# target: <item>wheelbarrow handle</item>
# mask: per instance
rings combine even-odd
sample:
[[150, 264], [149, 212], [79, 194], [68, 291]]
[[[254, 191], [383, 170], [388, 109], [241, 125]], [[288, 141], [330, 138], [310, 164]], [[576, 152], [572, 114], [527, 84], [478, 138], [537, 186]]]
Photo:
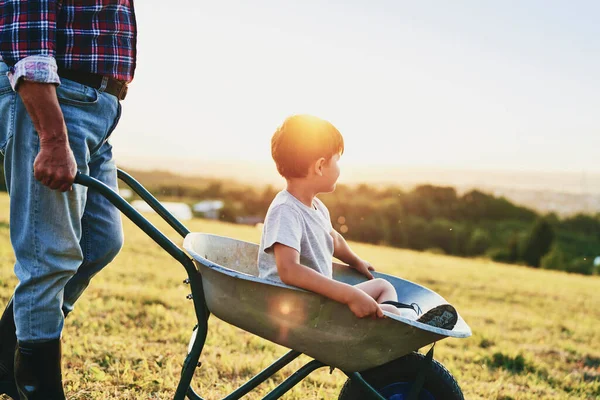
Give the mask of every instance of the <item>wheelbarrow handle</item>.
[[184, 238], [191, 232], [174, 216], [145, 188], [130, 175], [121, 169], [117, 169], [118, 178], [126, 184], [137, 194], [159, 215], [176, 231]]
[[[146, 189], [130, 175], [121, 169], [117, 169], [117, 174], [118, 178], [131, 188], [138, 195], [159, 215], [176, 231], [184, 238], [191, 232], [175, 217]], [[82, 175], [79, 171], [76, 176], [80, 176]]]
[[[74, 183], [82, 185], [96, 191], [104, 197], [125, 215], [160, 246], [183, 265], [190, 275], [196, 271], [192, 261], [182, 250], [136, 210], [114, 190], [102, 182], [78, 171], [75, 177]], [[174, 221], [176, 219], [162, 206], [164, 212], [170, 216]], [[153, 198], [156, 203], [159, 202]]]

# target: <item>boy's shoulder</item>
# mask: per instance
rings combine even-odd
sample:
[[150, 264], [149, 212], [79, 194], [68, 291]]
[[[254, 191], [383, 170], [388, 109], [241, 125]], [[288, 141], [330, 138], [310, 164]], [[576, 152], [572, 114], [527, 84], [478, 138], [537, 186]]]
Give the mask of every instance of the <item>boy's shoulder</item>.
[[280, 211], [288, 210], [292, 211], [296, 213], [300, 214], [300, 210], [298, 210], [297, 205], [292, 196], [289, 192], [284, 190], [279, 192], [272, 201], [269, 207], [269, 211], [274, 210], [282, 210]]
[[286, 190], [281, 190], [283, 191], [278, 192], [271, 202], [271, 207], [276, 206], [283, 204], [291, 204], [291, 200], [290, 195]]
[[274, 224], [279, 224], [283, 221], [288, 224], [294, 224], [303, 220], [304, 220], [301, 210], [299, 210], [293, 200], [288, 197], [289, 193], [286, 195], [285, 191], [278, 193], [271, 203], [269, 207], [264, 221], [265, 227]]

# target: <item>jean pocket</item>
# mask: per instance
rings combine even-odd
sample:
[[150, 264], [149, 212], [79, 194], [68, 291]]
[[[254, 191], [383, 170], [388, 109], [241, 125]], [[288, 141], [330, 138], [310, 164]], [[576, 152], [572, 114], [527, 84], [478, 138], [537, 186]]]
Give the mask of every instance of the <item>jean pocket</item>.
[[0, 155], [4, 156], [7, 143], [13, 134], [12, 127], [13, 129], [13, 124], [15, 101], [16, 95], [8, 81], [8, 78], [4, 76], [0, 76]]
[[65, 104], [69, 104], [79, 106], [88, 106], [97, 104], [99, 97], [99, 92], [95, 89], [63, 78], [60, 85], [56, 89], [59, 102]]
[[9, 93], [13, 92], [13, 91], [8, 78], [5, 74], [6, 73], [0, 73], [0, 96]]

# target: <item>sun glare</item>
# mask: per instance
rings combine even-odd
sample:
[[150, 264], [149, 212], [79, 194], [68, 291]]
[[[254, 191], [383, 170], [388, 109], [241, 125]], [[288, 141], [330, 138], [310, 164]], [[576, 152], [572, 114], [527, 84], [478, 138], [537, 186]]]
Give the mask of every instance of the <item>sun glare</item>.
[[281, 303], [280, 308], [280, 312], [284, 315], [288, 315], [291, 311], [291, 307], [288, 303], [284, 302], [285, 303]]

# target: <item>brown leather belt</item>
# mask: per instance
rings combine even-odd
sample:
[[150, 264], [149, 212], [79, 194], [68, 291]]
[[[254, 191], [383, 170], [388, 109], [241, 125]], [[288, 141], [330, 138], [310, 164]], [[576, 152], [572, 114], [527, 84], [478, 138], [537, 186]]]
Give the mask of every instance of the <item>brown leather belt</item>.
[[57, 74], [63, 78], [68, 79], [86, 86], [96, 89], [101, 89], [103, 80], [107, 78], [105, 90], [103, 91], [115, 96], [120, 100], [124, 100], [128, 90], [127, 82], [93, 73], [64, 69], [60, 69]]

